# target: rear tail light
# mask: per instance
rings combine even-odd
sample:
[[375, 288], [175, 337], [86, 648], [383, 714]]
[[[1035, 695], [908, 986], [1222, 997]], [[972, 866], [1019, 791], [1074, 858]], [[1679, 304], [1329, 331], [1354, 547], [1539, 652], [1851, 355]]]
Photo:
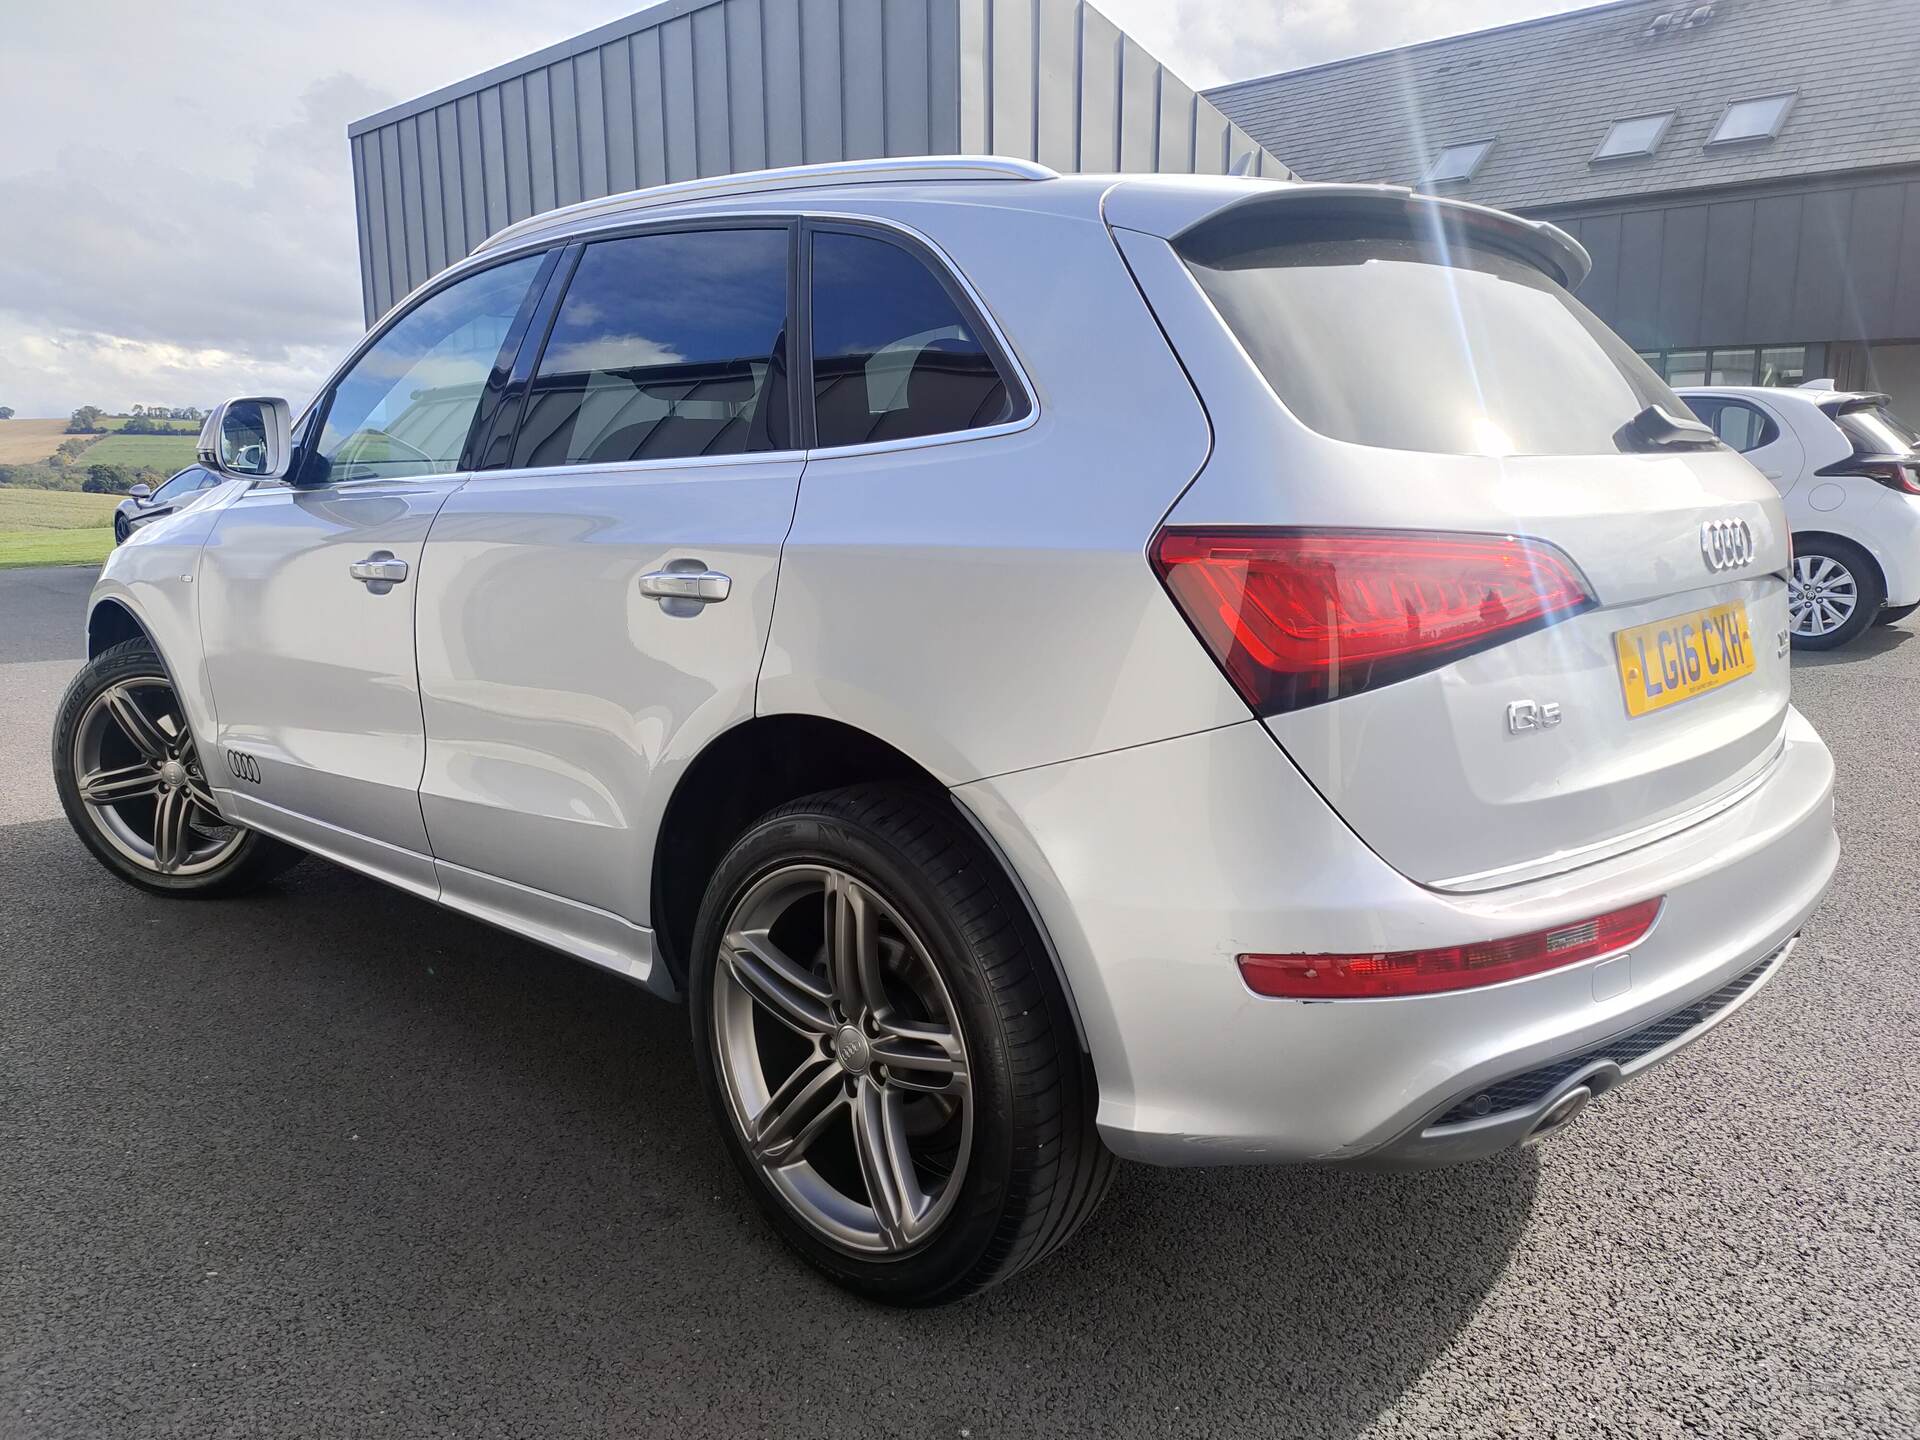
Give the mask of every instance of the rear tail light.
[[1543, 542], [1508, 536], [1382, 531], [1168, 528], [1155, 536], [1152, 561], [1169, 593], [1242, 696], [1261, 715], [1284, 712], [1410, 677], [1589, 609], [1597, 603], [1582, 575], [1561, 551]]
[[1657, 918], [1663, 900], [1654, 898], [1579, 923], [1486, 942], [1426, 950], [1361, 954], [1240, 954], [1236, 959], [1245, 983], [1258, 995], [1281, 998], [1312, 999], [1378, 998], [1439, 993], [1489, 985], [1542, 973], [1629, 948], [1644, 939]]
[[1870, 463], [1860, 466], [1860, 473], [1891, 489], [1910, 495], [1920, 495], [1920, 464], [1882, 463]]

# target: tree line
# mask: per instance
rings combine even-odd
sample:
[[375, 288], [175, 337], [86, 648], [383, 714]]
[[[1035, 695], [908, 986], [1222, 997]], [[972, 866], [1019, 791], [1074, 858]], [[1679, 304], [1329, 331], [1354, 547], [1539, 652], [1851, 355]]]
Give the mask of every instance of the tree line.
[[[83, 405], [73, 411], [65, 433], [79, 435], [94, 435], [107, 433], [106, 419], [120, 419], [125, 422], [116, 428], [123, 434], [157, 434], [178, 433], [180, 427], [168, 422], [178, 421], [201, 422], [206, 414], [197, 407], [144, 406], [136, 403], [122, 416], [110, 415], [98, 406]], [[8, 410], [1, 418], [7, 418], [12, 412]]]

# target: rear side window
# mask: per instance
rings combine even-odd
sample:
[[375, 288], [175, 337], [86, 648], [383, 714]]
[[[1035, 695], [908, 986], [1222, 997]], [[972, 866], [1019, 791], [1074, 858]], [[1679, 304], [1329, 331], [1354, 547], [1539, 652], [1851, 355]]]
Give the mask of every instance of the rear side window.
[[1699, 418], [1710, 426], [1724, 443], [1736, 451], [1745, 454], [1772, 443], [1779, 438], [1779, 429], [1776, 423], [1756, 407], [1736, 400], [1710, 399], [1694, 399], [1687, 402]]
[[1280, 226], [1268, 219], [1206, 227], [1181, 248], [1192, 273], [1280, 399], [1302, 422], [1328, 437], [1364, 445], [1423, 452], [1474, 455], [1615, 454], [1630, 447], [1619, 432], [1647, 406], [1657, 403], [1680, 415], [1687, 409], [1638, 356], [1559, 284], [1523, 260], [1464, 238], [1329, 220]]
[[537, 467], [736, 454], [788, 448], [786, 353], [789, 232], [784, 229], [722, 229], [710, 231], [645, 234], [590, 244], [584, 251], [540, 357], [515, 443], [514, 466]]
[[812, 318], [814, 394], [818, 446], [825, 448], [923, 437], [990, 426], [1021, 417], [1025, 402], [1008, 383], [975, 324], [951, 292], [916, 255], [891, 242], [866, 235], [816, 231], [812, 241]]

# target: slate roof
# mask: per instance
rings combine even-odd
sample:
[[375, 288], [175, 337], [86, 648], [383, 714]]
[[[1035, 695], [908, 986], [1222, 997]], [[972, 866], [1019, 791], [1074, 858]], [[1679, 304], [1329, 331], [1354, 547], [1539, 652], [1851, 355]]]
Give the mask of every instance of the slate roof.
[[[1620, 0], [1610, 4], [1223, 86], [1206, 97], [1305, 179], [1420, 184], [1433, 156], [1448, 145], [1494, 138], [1496, 143], [1470, 181], [1431, 188], [1484, 203], [1530, 209], [1920, 162], [1920, 0], [1687, 0]], [[1778, 139], [1709, 146], [1705, 143], [1730, 100], [1795, 91], [1797, 98]], [[1678, 113], [1653, 157], [1591, 162], [1612, 121], [1672, 109]], [[1712, 14], [1647, 33], [1659, 16], [1691, 17], [1704, 8]]]

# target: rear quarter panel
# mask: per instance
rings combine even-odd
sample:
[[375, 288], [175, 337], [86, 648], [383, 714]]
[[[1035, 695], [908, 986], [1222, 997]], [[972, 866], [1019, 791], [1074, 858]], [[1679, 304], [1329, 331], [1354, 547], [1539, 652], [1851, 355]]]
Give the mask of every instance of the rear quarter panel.
[[1038, 405], [1035, 423], [1015, 433], [866, 454], [818, 453], [809, 460], [780, 575], [778, 603], [758, 696], [760, 712], [830, 715], [889, 741], [951, 784], [1244, 720], [1248, 714], [1163, 593], [1144, 556], [1155, 526], [1209, 454], [1208, 419], [1102, 226], [1091, 218], [901, 200], [873, 210], [924, 235], [970, 282], [1027, 374]]

